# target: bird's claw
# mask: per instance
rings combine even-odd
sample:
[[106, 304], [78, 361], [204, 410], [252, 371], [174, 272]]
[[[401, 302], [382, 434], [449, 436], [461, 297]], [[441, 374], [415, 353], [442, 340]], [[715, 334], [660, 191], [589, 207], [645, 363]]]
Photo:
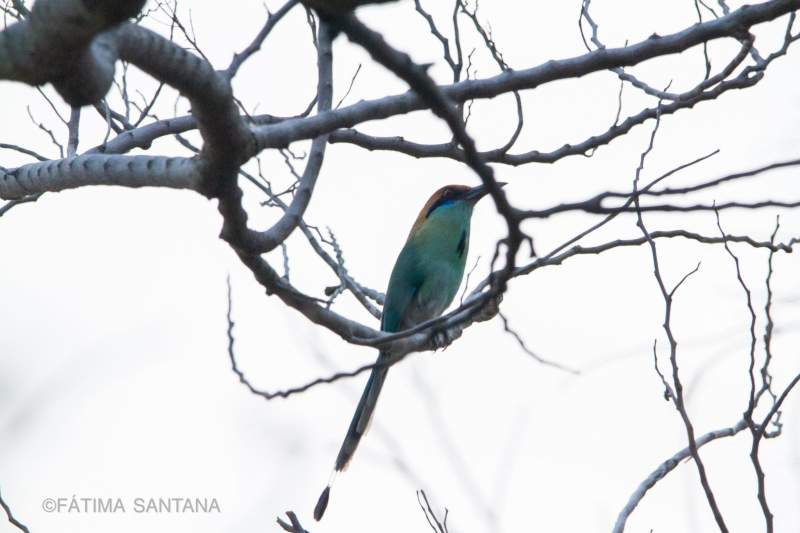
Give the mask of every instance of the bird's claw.
[[499, 312], [499, 306], [503, 299], [503, 293], [499, 293], [493, 298], [487, 301], [479, 312], [475, 317], [475, 322], [481, 322], [489, 320], [495, 317]]
[[[434, 331], [431, 337], [431, 343], [434, 350], [445, 349], [462, 334], [462, 327], [452, 327]], [[499, 312], [499, 307], [504, 295], [500, 293], [486, 302], [475, 316], [474, 319], [477, 323], [489, 320], [495, 317]]]
[[431, 340], [433, 345], [433, 350], [445, 349], [460, 335], [451, 333], [449, 329], [444, 329], [437, 331], [433, 332]]

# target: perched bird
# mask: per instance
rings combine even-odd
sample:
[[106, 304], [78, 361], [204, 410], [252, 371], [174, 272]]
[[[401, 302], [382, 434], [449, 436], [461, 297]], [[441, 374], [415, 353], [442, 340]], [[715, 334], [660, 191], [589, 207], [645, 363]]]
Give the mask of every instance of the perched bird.
[[[389, 282], [382, 314], [381, 331], [396, 332], [404, 330], [441, 315], [453, 300], [461, 284], [469, 245], [470, 223], [474, 206], [489, 191], [483, 186], [471, 188], [461, 185], [449, 185], [437, 190], [424, 205], [411, 229], [406, 242], [396, 261]], [[388, 370], [379, 367], [373, 369], [355, 412], [337, 457], [331, 480], [321, 494], [314, 511], [315, 520], [320, 520], [326, 510], [333, 476], [346, 468], [367, 429]], [[381, 352], [378, 361], [389, 356], [386, 352]]]

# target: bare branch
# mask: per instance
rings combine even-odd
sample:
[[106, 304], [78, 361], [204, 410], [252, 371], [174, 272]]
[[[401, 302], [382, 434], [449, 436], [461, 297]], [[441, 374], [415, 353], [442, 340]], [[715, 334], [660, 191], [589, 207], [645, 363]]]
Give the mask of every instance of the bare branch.
[[0, 148], [11, 150], [30, 156], [40, 161], [48, 161], [48, 158], [34, 151], [17, 145], [5, 143], [0, 143]]
[[661, 371], [658, 364], [657, 337], [653, 343], [653, 352], [654, 368], [664, 387], [664, 397], [666, 401], [675, 400], [675, 393], [672, 387], [667, 380], [665, 376]]
[[[328, 136], [323, 134], [314, 139], [303, 175], [292, 200], [282, 217], [269, 229], [263, 232], [255, 232], [247, 228], [247, 213], [241, 204], [242, 192], [233, 179], [229, 181], [226, 189], [220, 198], [219, 209], [224, 219], [221, 236], [236, 249], [248, 253], [265, 253], [275, 248], [289, 236], [298, 225], [311, 199], [324, 159]], [[318, 108], [320, 112], [330, 111], [332, 103], [332, 34], [327, 24], [321, 24], [318, 47]]]
[[447, 509], [445, 509], [445, 515], [443, 521], [439, 521], [431, 506], [426, 494], [423, 490], [418, 490], [416, 494], [417, 496], [417, 500], [430, 526], [435, 533], [448, 533], [447, 524], [447, 517], [449, 513]]
[[[463, 63], [460, 56], [457, 61], [453, 58], [449, 41], [439, 30], [434, 19], [422, 6], [420, 0], [415, 0], [415, 10], [424, 18], [428, 25], [431, 34], [441, 43], [443, 50], [443, 56], [445, 60], [450, 67], [453, 73], [453, 82], [459, 81]], [[458, 31], [456, 26], [455, 34], [458, 38]], [[456, 24], [457, 19], [454, 15], [454, 24]], [[457, 4], [455, 9], [457, 10]]]
[[0, 207], [0, 218], [4, 215], [11, 209], [16, 206], [21, 204], [34, 202], [40, 198], [43, 193], [38, 194], [34, 195], [15, 200], [10, 201]]
[[47, 128], [43, 123], [37, 121], [32, 114], [29, 105], [26, 109], [29, 117], [32, 122], [42, 131], [48, 136], [52, 144], [58, 149], [59, 153], [59, 157], [64, 158], [64, 149], [62, 144], [57, 141], [56, 137], [51, 129]]
[[672, 291], [667, 290], [661, 274], [655, 242], [650, 236], [644, 224], [639, 202], [638, 185], [641, 173], [647, 156], [653, 148], [655, 138], [660, 122], [660, 115], [652, 131], [648, 147], [641, 155], [639, 164], [633, 184], [633, 197], [637, 215], [637, 225], [647, 239], [651, 252], [654, 275], [665, 302], [665, 315], [663, 328], [670, 345], [670, 361], [672, 368], [672, 379], [674, 387], [674, 404], [680, 415], [685, 427], [691, 456], [695, 463], [706, 498], [719, 528], [722, 533], [727, 533], [728, 530], [707, 477], [705, 467], [699, 455], [693, 426], [684, 403], [683, 386], [679, 376], [679, 369], [677, 359], [677, 343], [671, 328], [671, 316], [673, 299], [676, 287]]
[[290, 523], [286, 522], [279, 517], [275, 518], [280, 527], [289, 533], [308, 533], [308, 531], [303, 528], [296, 515], [293, 511], [287, 511], [286, 514], [290, 521]]
[[[774, 251], [771, 250], [768, 259], [768, 270], [765, 282], [765, 286], [767, 295], [764, 309], [764, 313], [766, 321], [764, 334], [763, 337], [765, 354], [763, 364], [760, 371], [762, 383], [756, 397], [757, 403], [765, 392], [769, 394], [774, 404], [777, 399], [771, 387], [772, 383], [772, 376], [769, 369], [772, 358], [772, 339], [774, 327], [774, 323], [772, 315], [772, 307], [773, 297], [772, 280], [774, 272], [773, 264], [774, 258]], [[780, 215], [776, 216], [776, 225], [770, 239], [770, 243], [774, 244], [780, 225]], [[780, 423], [777, 419], [774, 423], [780, 432]]]
[[[748, 403], [743, 415], [744, 419], [747, 423], [752, 436], [752, 443], [750, 457], [756, 477], [757, 485], [757, 497], [765, 520], [767, 533], [772, 533], [774, 529], [773, 522], [773, 515], [769, 507], [765, 492], [765, 476], [758, 453], [758, 444], [761, 433], [761, 428], [757, 427], [753, 420], [753, 415], [756, 408], [757, 397], [755, 372], [756, 360], [756, 315], [753, 305], [751, 292], [743, 278], [741, 271], [739, 259], [725, 241], [724, 246], [727, 253], [733, 260], [736, 272], [737, 280], [745, 294], [747, 307], [750, 318], [749, 332], [751, 340], [750, 344], [748, 373], [750, 382], [750, 389]], [[721, 235], [724, 235], [718, 211], [715, 211], [717, 226]], [[774, 240], [774, 233], [771, 239]]]
[[249, 381], [237, 365], [235, 355], [233, 329], [235, 324], [232, 319], [232, 300], [230, 278], [227, 278], [228, 300], [227, 319], [228, 353], [232, 369], [242, 384], [253, 394], [268, 400], [279, 398], [284, 399], [296, 394], [302, 393], [318, 385], [332, 383], [341, 379], [354, 377], [378, 367], [390, 367], [404, 358], [408, 353], [384, 359], [380, 359], [374, 363], [361, 366], [352, 371], [338, 372], [329, 376], [317, 378], [302, 385], [286, 389], [271, 391], [266, 391], [258, 389]]
[[78, 107], [72, 107], [70, 117], [68, 124], [68, 128], [69, 134], [67, 146], [67, 157], [75, 156], [77, 152], [79, 141], [79, 129], [81, 109]]
[[[631, 246], [639, 246], [648, 242], [646, 237], [626, 239], [620, 239], [593, 246], [574, 246], [559, 254], [550, 255], [537, 259], [528, 265], [520, 268], [521, 274], [527, 274], [541, 267], [559, 265], [565, 260], [578, 255], [594, 255], [619, 248]], [[793, 244], [775, 244], [768, 242], [757, 241], [748, 236], [726, 235], [724, 240], [720, 237], [706, 236], [678, 229], [680, 230], [659, 231], [649, 230], [651, 239], [666, 238], [684, 238], [707, 244], [721, 244], [725, 241], [745, 243], [755, 248], [763, 248], [773, 251], [783, 251], [789, 253], [793, 252]]]
[[[772, 419], [780, 410], [783, 403], [790, 393], [800, 380], [800, 374], [797, 374], [789, 383], [785, 388], [763, 420], [759, 427], [758, 435], [759, 439], [766, 435], [766, 430]], [[758, 439], [756, 443], [761, 442]]]
[[[532, 88], [557, 80], [582, 76], [594, 72], [616, 67], [637, 64], [655, 57], [679, 52], [713, 39], [736, 36], [744, 29], [776, 18], [797, 8], [795, 0], [773, 0], [739, 9], [725, 17], [695, 25], [675, 34], [654, 37], [622, 48], [607, 48], [569, 59], [553, 60], [536, 67], [508, 72], [487, 79], [463, 81], [439, 88], [453, 103], [478, 98], [491, 98], [507, 92]], [[413, 92], [359, 103], [301, 121], [287, 121], [277, 125], [255, 128], [260, 148], [283, 146], [300, 139], [313, 137], [321, 132], [350, 127], [362, 122], [379, 119], [427, 108], [424, 100]], [[760, 72], [749, 71], [744, 77], [738, 77], [723, 83], [697, 97], [697, 101], [712, 99], [734, 86], [738, 88], [754, 84], [760, 79]], [[666, 115], [680, 108], [691, 107], [684, 102], [673, 102], [662, 106], [661, 114]], [[647, 118], [655, 118], [655, 110], [646, 110]]]
[[502, 312], [498, 312], [498, 314], [502, 320], [504, 331], [511, 335], [519, 345], [522, 350], [538, 362], [546, 366], [550, 366], [574, 375], [580, 375], [580, 371], [557, 362], [543, 358], [531, 350], [530, 350], [522, 337], [514, 330], [510, 326], [507, 317]]
[[[502, 72], [507, 72], [511, 70], [497, 46], [490, 29], [486, 29], [482, 23], [478, 20], [478, 1], [476, 0], [474, 10], [470, 11], [462, 0], [456, 0], [462, 11], [473, 23], [475, 29], [481, 37], [486, 48]], [[498, 154], [505, 154], [514, 146], [522, 131], [524, 123], [524, 115], [521, 97], [518, 90], [512, 92], [515, 100], [517, 119], [517, 124], [514, 131], [509, 139], [504, 145], [497, 149]]]
[[[504, 153], [499, 149], [482, 152], [481, 155], [487, 162], [518, 166], [530, 163], [552, 163], [569, 156], [579, 155], [586, 156], [595, 150], [626, 134], [636, 126], [656, 117], [657, 111], [655, 107], [645, 109], [619, 123], [614, 125], [604, 132], [590, 137], [577, 143], [564, 145], [557, 149], [547, 152], [536, 150], [513, 154]], [[444, 157], [460, 161], [464, 160], [464, 153], [451, 143], [433, 144], [423, 144], [405, 140], [403, 137], [388, 137], [370, 136], [352, 129], [339, 129], [331, 134], [330, 143], [345, 142], [371, 150], [388, 150], [402, 153], [419, 158]], [[692, 99], [663, 104], [660, 112], [661, 116], [672, 114], [679, 110], [690, 108], [700, 102], [714, 100], [726, 91], [751, 87], [760, 81], [761, 76], [738, 76], [696, 96]], [[515, 75], [516, 70], [509, 75]]]
[[350, 93], [353, 87], [357, 77], [360, 72], [362, 67], [362, 63], [359, 63], [352, 77], [347, 89], [334, 108], [335, 109], [339, 109], [344, 101]]
[[277, 11], [274, 14], [267, 12], [267, 20], [262, 28], [251, 43], [240, 53], [235, 54], [233, 59], [223, 75], [230, 80], [235, 76], [242, 64], [254, 54], [259, 51], [266, 38], [275, 26], [300, 0], [287, 0], [287, 2]]
[[[623, 533], [628, 518], [650, 489], [673, 470], [682, 462], [688, 458], [692, 457], [692, 450], [688, 446], [661, 463], [636, 489], [620, 513], [614, 526], [613, 533]], [[698, 449], [713, 441], [723, 438], [732, 437], [747, 427], [745, 420], [740, 420], [736, 425], [723, 429], [708, 432], [694, 441], [694, 448]]]
[[28, 528], [14, 517], [9, 506], [2, 497], [0, 493], [0, 506], [4, 511], [7, 517], [9, 522], [14, 526], [21, 531], [25, 533], [30, 533]]

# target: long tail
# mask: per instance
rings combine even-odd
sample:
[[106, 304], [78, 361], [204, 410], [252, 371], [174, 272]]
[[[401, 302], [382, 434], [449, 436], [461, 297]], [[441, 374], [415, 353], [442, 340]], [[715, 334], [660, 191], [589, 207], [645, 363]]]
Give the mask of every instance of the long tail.
[[373, 369], [354, 414], [336, 460], [335, 469], [328, 484], [320, 496], [314, 510], [314, 517], [318, 522], [322, 517], [327, 507], [331, 486], [336, 473], [346, 469], [354, 454], [363, 435], [367, 432], [371, 418], [376, 406], [378, 398], [389, 368], [376, 368]]

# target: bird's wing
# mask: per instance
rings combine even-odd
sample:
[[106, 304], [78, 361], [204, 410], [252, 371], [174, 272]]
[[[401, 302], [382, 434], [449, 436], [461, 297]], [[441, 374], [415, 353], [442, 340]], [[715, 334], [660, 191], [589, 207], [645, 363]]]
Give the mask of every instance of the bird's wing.
[[408, 242], [399, 255], [392, 272], [386, 294], [386, 300], [384, 304], [381, 326], [382, 331], [391, 332], [399, 331], [405, 327], [404, 323], [407, 317], [407, 313], [424, 280], [424, 274], [420, 267], [418, 254], [415, 244]]

